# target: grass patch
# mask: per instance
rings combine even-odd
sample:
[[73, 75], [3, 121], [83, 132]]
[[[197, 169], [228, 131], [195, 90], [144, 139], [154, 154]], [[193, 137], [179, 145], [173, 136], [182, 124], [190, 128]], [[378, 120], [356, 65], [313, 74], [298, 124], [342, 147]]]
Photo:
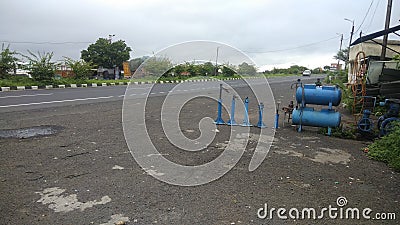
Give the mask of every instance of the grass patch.
[[37, 81], [31, 78], [20, 76], [11, 76], [5, 79], [0, 79], [0, 87], [23, 86], [33, 86], [56, 85], [79, 84], [90, 84], [94, 83], [99, 85], [103, 83], [108, 83], [106, 84], [114, 83], [118, 84], [120, 82], [144, 82], [165, 81], [188, 80], [213, 79], [217, 79], [222, 80], [228, 78], [242, 78], [238, 75], [230, 76], [230, 77], [219, 75], [221, 76], [202, 76], [190, 77], [184, 76], [168, 77], [160, 77], [160, 78], [153, 76], [148, 76], [139, 78], [125, 79], [113, 80], [91, 79], [83, 79], [65, 78], [53, 79], [50, 81], [45, 82]]
[[[349, 125], [349, 124], [345, 126], [346, 125], [342, 124], [338, 127], [334, 128], [331, 129], [331, 136], [339, 138], [348, 139], [356, 139], [356, 135], [357, 129], [354, 125]], [[327, 134], [328, 132], [328, 128], [320, 128], [319, 131], [322, 134]]]
[[400, 123], [394, 123], [393, 130], [387, 135], [375, 141], [375, 142], [368, 146], [368, 156], [373, 159], [387, 163], [391, 167], [396, 171], [400, 171]]
[[5, 79], [0, 79], [0, 86], [2, 87], [21, 86], [40, 86], [45, 85], [45, 83], [36, 81], [30, 78], [22, 76], [15, 76]]

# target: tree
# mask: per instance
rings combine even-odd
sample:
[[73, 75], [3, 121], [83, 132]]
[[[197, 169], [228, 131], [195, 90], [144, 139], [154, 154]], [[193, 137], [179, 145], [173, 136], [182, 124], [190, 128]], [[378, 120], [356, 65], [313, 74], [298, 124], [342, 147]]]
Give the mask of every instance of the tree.
[[75, 75], [75, 78], [78, 79], [86, 79], [91, 77], [92, 73], [91, 69], [95, 68], [94, 67], [94, 66], [91, 62], [87, 62], [83, 60], [74, 60], [70, 58], [66, 57], [65, 58], [65, 64], [71, 68]]
[[145, 66], [142, 68], [145, 75], [158, 76], [160, 76], [171, 69], [173, 65], [172, 64], [168, 58], [160, 58], [152, 57], [148, 59], [147, 59], [143, 65]]
[[348, 63], [349, 49], [347, 48], [345, 49], [343, 49], [337, 52], [337, 54], [333, 57], [334, 59], [344, 61], [346, 65]]
[[222, 68], [222, 72], [223, 76], [231, 77], [235, 75], [236, 73], [235, 71], [228, 67], [229, 66], [224, 65]]
[[145, 56], [144, 57], [136, 58], [133, 59], [129, 61], [129, 66], [131, 71], [134, 72], [135, 72], [140, 65], [149, 57]]
[[254, 66], [249, 64], [245, 62], [244, 62], [238, 66], [238, 74], [242, 75], [246, 75], [251, 76], [256, 74], [257, 72], [255, 67]]
[[295, 65], [291, 65], [287, 72], [287, 73], [292, 74], [299, 74], [308, 69], [307, 67]]
[[107, 68], [112, 68], [115, 66], [122, 68], [123, 62], [129, 60], [130, 56], [131, 48], [127, 46], [125, 42], [121, 40], [116, 41], [112, 43], [109, 39], [103, 38], [99, 38], [94, 44], [90, 44], [87, 50], [81, 50], [81, 59], [87, 62], [91, 62], [93, 64]]
[[211, 62], [207, 62], [203, 64], [202, 63], [200, 70], [200, 75], [203, 76], [209, 76], [213, 75], [213, 74], [215, 71], [215, 67]]
[[4, 78], [9, 74], [7, 73], [11, 72], [16, 69], [16, 63], [18, 59], [14, 56], [14, 55], [18, 54], [15, 52], [10, 50], [8, 45], [5, 49], [3, 43], [2, 48], [0, 55], [0, 78]]
[[42, 81], [47, 83], [51, 82], [54, 76], [55, 71], [57, 63], [51, 61], [51, 60], [53, 56], [53, 52], [49, 53], [42, 53], [42, 55], [39, 51], [37, 55], [28, 50], [29, 55], [24, 55], [22, 56], [28, 60], [29, 60], [28, 70], [34, 80], [38, 81]]

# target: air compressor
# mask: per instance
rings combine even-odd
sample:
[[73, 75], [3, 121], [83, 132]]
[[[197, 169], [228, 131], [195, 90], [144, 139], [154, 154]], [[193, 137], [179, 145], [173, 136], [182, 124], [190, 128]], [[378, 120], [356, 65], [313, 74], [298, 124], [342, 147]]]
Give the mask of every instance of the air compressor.
[[[302, 132], [302, 126], [307, 126], [324, 127], [328, 128], [328, 135], [331, 135], [331, 128], [340, 126], [341, 119], [341, 114], [332, 108], [334, 106], [338, 106], [341, 101], [341, 90], [336, 86], [318, 86], [314, 84], [304, 84], [297, 87], [296, 92], [296, 100], [299, 106], [293, 110], [292, 117], [292, 123], [299, 126], [297, 131]], [[328, 108], [325, 108], [319, 111], [314, 109], [313, 107], [307, 107], [307, 104], [319, 105], [328, 106]]]

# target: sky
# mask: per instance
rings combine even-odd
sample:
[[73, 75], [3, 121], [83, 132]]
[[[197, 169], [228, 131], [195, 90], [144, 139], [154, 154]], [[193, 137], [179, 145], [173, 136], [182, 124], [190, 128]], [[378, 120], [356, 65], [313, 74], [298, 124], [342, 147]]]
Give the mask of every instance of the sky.
[[[241, 50], [254, 60], [259, 70], [278, 68], [286, 68], [292, 65], [299, 65], [311, 68], [322, 67], [336, 62], [333, 57], [339, 49], [341, 36], [343, 34], [343, 48], [348, 47], [352, 22], [344, 19], [354, 20], [355, 29], [353, 41], [359, 37], [361, 30], [365, 35], [384, 29], [387, 4], [387, 0], [284, 0], [126, 0], [0, 0], [0, 43], [9, 44], [11, 50], [26, 54], [28, 50], [35, 52], [54, 52], [54, 60], [62, 60], [64, 56], [79, 60], [81, 50], [86, 49], [100, 37], [107, 38], [110, 34], [115, 35], [112, 40], [123, 40], [132, 48], [131, 59], [155, 53], [171, 45], [194, 40], [205, 40], [221, 42]], [[390, 27], [400, 25], [400, 0], [393, 0]], [[400, 39], [395, 35], [390, 35], [388, 39]]]

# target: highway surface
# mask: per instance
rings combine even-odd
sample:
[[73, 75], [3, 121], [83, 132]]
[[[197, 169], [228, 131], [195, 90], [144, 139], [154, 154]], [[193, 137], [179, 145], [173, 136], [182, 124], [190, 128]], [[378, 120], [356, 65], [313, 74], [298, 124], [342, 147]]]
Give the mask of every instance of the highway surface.
[[[0, 112], [42, 108], [67, 105], [83, 104], [119, 100], [124, 98], [127, 85], [121, 86], [94, 87], [84, 88], [49, 89], [37, 90], [30, 90], [18, 91], [0, 92]], [[213, 81], [209, 81], [205, 82], [197, 82], [183, 83], [186, 85], [173, 89], [178, 84], [171, 84], [167, 83], [163, 84], [142, 84], [136, 85], [132, 84], [131, 87], [135, 92], [129, 94], [131, 98], [146, 98], [148, 94], [152, 97], [153, 96], [168, 95], [171, 91], [174, 94], [185, 94], [185, 92], [215, 91], [217, 94], [219, 89], [219, 82]], [[297, 77], [277, 77], [268, 79], [270, 84], [285, 82], [294, 82], [299, 78], [305, 81], [316, 78], [314, 77]], [[244, 87], [247, 85], [241, 80], [234, 80], [230, 81], [223, 81], [232, 87]], [[252, 85], [257, 84], [257, 79], [249, 80]]]

